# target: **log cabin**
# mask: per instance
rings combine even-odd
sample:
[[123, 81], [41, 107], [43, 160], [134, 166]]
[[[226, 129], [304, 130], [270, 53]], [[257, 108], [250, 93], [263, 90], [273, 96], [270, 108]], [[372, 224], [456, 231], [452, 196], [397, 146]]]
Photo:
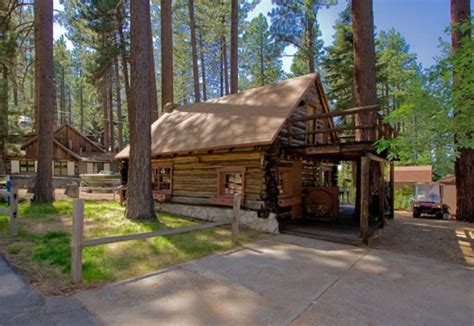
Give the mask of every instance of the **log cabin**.
[[[378, 154], [373, 143], [378, 139], [392, 137], [393, 131], [377, 113], [377, 106], [355, 108], [339, 112], [331, 112], [318, 74], [314, 73], [191, 105], [174, 108], [171, 112], [165, 113], [152, 125], [152, 174], [153, 196], [158, 210], [209, 220], [216, 220], [231, 216], [232, 197], [235, 192], [241, 193], [244, 212], [241, 218], [242, 223], [256, 229], [276, 233], [283, 221], [313, 218], [337, 220], [339, 213], [339, 193], [337, 185], [338, 164], [343, 160], [353, 161], [359, 172], [358, 193], [361, 233], [364, 238], [368, 237], [370, 221], [384, 219], [383, 207], [375, 212], [369, 208], [377, 197], [377, 203], [383, 202], [384, 185], [383, 176], [384, 154]], [[374, 124], [369, 126], [344, 125], [342, 120], [350, 120], [356, 114], [374, 114]], [[122, 162], [124, 184], [126, 183], [129, 146], [115, 157]], [[373, 131], [374, 139], [361, 141], [354, 138], [358, 130]], [[370, 182], [369, 177], [376, 181]]]
[[[100, 145], [81, 133], [67, 122], [59, 126], [54, 129], [54, 153], [53, 151], [54, 158], [52, 167], [54, 176], [61, 177], [77, 177], [81, 174], [91, 174], [100, 172], [102, 170], [110, 170], [114, 172], [118, 172], [118, 165], [113, 154], [109, 153]], [[20, 146], [24, 152], [24, 156], [10, 157], [11, 174], [15, 175], [17, 174], [28, 175], [36, 173], [36, 165], [39, 148], [36, 133], [27, 134], [25, 142]]]

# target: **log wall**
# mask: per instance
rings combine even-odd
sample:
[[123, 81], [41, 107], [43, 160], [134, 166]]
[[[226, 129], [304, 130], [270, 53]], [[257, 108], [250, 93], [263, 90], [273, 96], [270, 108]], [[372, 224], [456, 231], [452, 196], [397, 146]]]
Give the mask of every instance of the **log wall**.
[[258, 210], [263, 202], [260, 198], [260, 193], [262, 190], [264, 170], [261, 165], [262, 152], [251, 148], [245, 148], [241, 149], [236, 149], [230, 152], [210, 153], [195, 153], [184, 155], [178, 155], [174, 157], [163, 157], [152, 159], [152, 163], [168, 162], [172, 162], [173, 166], [172, 187], [172, 196], [169, 202], [186, 204], [209, 205], [209, 199], [217, 195], [218, 183], [218, 169], [229, 167], [246, 169], [245, 176], [244, 200], [243, 207], [254, 210]]

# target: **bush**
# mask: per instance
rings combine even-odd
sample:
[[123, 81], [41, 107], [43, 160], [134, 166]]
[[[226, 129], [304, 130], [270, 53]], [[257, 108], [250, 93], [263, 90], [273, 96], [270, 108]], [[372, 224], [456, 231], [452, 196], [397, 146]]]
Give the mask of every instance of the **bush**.
[[410, 185], [397, 189], [395, 192], [394, 205], [395, 209], [407, 210], [411, 209], [411, 205], [413, 200], [413, 187]]

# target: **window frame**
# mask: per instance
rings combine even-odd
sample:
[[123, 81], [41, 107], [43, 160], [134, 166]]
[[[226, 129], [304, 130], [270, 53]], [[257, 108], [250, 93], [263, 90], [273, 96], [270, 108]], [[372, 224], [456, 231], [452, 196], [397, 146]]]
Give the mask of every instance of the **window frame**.
[[[160, 162], [158, 163], [152, 163], [152, 193], [172, 195], [173, 185], [173, 163], [171, 162]], [[165, 169], [170, 169], [170, 188], [168, 189], [161, 189], [160, 186], [160, 181], [156, 182], [158, 184], [158, 188], [156, 189], [154, 185], [155, 185], [155, 177], [154, 169], [158, 169], [159, 170], [164, 168]]]
[[[68, 161], [66, 160], [54, 160], [53, 163], [53, 175], [56, 176], [67, 176], [67, 166]], [[57, 165], [58, 163], [60, 172], [59, 174], [56, 173]], [[64, 167], [63, 165], [64, 163]]]
[[242, 204], [244, 203], [245, 191], [246, 182], [245, 181], [246, 167], [223, 167], [216, 169], [217, 175], [217, 192], [215, 196], [210, 198], [209, 202], [213, 204], [228, 206], [233, 206], [233, 202], [234, 194], [225, 194], [225, 175], [230, 174], [240, 174], [242, 182], [241, 203]]
[[[22, 173], [27, 173], [27, 174], [36, 172], [36, 162], [35, 160], [31, 160], [25, 159], [27, 160], [19, 160], [19, 172]], [[25, 166], [26, 164], [26, 170], [24, 170], [23, 171], [22, 166]], [[30, 170], [31, 168], [32, 166], [32, 170]]]

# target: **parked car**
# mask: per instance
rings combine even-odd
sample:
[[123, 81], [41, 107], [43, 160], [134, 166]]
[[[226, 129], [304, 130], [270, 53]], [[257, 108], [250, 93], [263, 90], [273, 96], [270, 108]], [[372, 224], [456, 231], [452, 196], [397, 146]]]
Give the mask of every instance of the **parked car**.
[[415, 183], [414, 188], [415, 198], [412, 205], [413, 217], [418, 219], [423, 214], [434, 216], [437, 218], [443, 218], [443, 214], [448, 213], [448, 207], [442, 203], [442, 188], [439, 183]]

